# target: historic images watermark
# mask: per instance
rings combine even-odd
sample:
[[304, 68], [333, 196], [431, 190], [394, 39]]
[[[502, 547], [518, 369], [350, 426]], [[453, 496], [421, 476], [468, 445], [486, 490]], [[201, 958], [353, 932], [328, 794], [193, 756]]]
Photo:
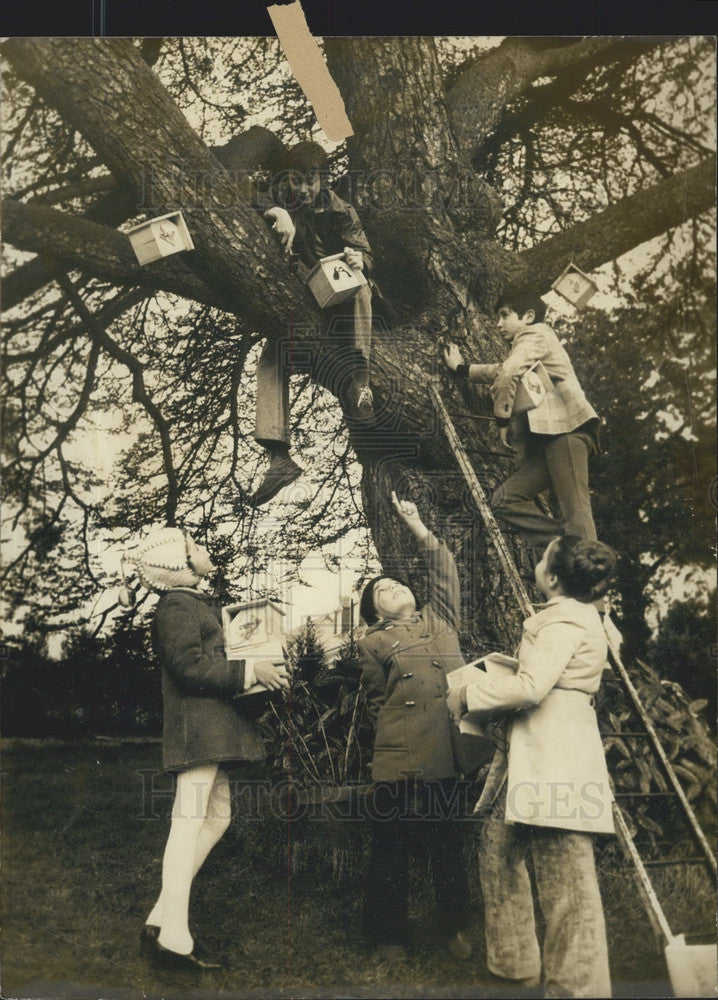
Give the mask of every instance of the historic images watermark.
[[[291, 207], [288, 180], [290, 171], [285, 170], [274, 173], [260, 169], [251, 171], [215, 169], [203, 170], [190, 169], [184, 160], [168, 156], [160, 172], [150, 165], [143, 169], [140, 176], [138, 211], [161, 212], [195, 209], [225, 211], [248, 205], [262, 211], [264, 198], [271, 192], [272, 203], [286, 207]], [[470, 211], [474, 220], [480, 223], [483, 212], [487, 226], [491, 222], [493, 211], [484, 187], [476, 183], [476, 175], [469, 171], [453, 171], [448, 198], [446, 194], [446, 179], [441, 170], [429, 170], [418, 160], [411, 160], [392, 168], [381, 166], [365, 171], [351, 171], [342, 176], [339, 192], [343, 198], [367, 211], [427, 211], [440, 199], [442, 207], [451, 211]], [[322, 190], [332, 188], [332, 181], [327, 173], [322, 178]]]
[[[423, 782], [418, 772], [406, 771], [404, 782], [397, 783], [398, 792], [388, 796], [382, 784], [348, 786], [328, 781], [302, 789], [287, 779], [246, 780], [230, 778], [224, 795], [223, 806], [231, 804], [244, 823], [272, 820], [288, 823], [304, 821], [361, 823], [367, 820], [382, 822], [406, 821], [469, 820], [481, 818], [474, 810], [476, 791], [471, 782]], [[610, 799], [602, 782], [594, 780], [579, 782], [565, 780], [527, 781], [514, 782], [507, 793], [507, 810], [516, 822], [573, 828], [603, 819]], [[144, 768], [136, 772], [139, 780], [137, 818], [141, 820], [164, 820], [173, 804], [176, 811], [174, 782], [158, 768]], [[184, 816], [173, 812], [175, 818], [202, 818], [205, 786], [198, 782], [194, 804], [190, 795], [184, 797]]]

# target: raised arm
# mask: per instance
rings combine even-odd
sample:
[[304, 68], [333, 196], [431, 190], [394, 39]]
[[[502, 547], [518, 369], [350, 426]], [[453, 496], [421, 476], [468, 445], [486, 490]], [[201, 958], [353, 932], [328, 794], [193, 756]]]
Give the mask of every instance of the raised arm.
[[444, 347], [444, 360], [448, 367], [459, 375], [473, 381], [490, 384], [494, 381], [501, 367], [500, 363], [477, 364], [473, 363], [466, 364], [457, 345], [452, 342]]
[[430, 591], [430, 604], [434, 611], [454, 628], [458, 629], [460, 609], [460, 583], [454, 558], [444, 542], [438, 539], [423, 523], [413, 502], [398, 499], [395, 492], [392, 492], [392, 499], [398, 514], [416, 537], [424, 552], [429, 573]]

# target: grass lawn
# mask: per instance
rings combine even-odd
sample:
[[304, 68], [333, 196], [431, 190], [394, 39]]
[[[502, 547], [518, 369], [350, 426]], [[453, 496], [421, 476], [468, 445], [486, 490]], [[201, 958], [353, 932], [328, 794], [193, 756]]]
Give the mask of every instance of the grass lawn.
[[[194, 933], [232, 962], [231, 970], [197, 979], [175, 974], [158, 975], [138, 954], [138, 933], [159, 889], [162, 853], [169, 823], [170, 781], [161, 774], [155, 787], [168, 793], [157, 798], [154, 815], [141, 793], [150, 771], [161, 766], [158, 745], [74, 745], [9, 741], [3, 751], [2, 878], [2, 997], [135, 998], [188, 997], [369, 996], [450, 997], [516, 996], [516, 992], [491, 981], [485, 966], [480, 893], [475, 865], [477, 826], [467, 823], [466, 851], [477, 918], [472, 933], [476, 954], [462, 964], [445, 955], [437, 939], [427, 866], [417, 857], [412, 876], [411, 906], [414, 947], [408, 962], [393, 966], [377, 963], [360, 941], [364, 829], [355, 825], [353, 851], [331, 850], [321, 841], [298, 837], [301, 831], [276, 820], [248, 820], [238, 816], [196, 879], [191, 910]], [[612, 973], [616, 996], [670, 996], [666, 970], [631, 879], [623, 871], [608, 868], [601, 874], [608, 925]], [[714, 899], [695, 882], [687, 906], [714, 912]]]

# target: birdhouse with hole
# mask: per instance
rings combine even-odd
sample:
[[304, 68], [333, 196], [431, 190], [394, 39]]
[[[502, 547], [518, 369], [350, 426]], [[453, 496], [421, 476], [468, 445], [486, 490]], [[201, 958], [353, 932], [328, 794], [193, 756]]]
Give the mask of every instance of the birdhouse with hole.
[[[244, 659], [253, 663], [280, 664], [286, 660], [285, 643], [286, 630], [284, 623], [285, 612], [270, 600], [261, 599], [252, 602], [228, 605], [222, 608], [222, 618], [226, 655], [228, 659]], [[267, 690], [262, 683], [255, 683], [236, 697], [252, 696]]]
[[144, 265], [181, 251], [194, 249], [194, 245], [181, 212], [177, 211], [141, 223], [129, 229], [127, 233], [139, 263]]
[[270, 600], [261, 599], [252, 602], [228, 605], [222, 609], [222, 616], [226, 651], [228, 658], [247, 656], [259, 657], [269, 655], [275, 659], [281, 660], [285, 631], [284, 622], [285, 612]]
[[553, 283], [551, 287], [560, 294], [578, 309], [582, 309], [599, 289], [594, 281], [574, 264], [570, 263]]
[[307, 283], [320, 307], [327, 308], [336, 305], [353, 297], [361, 287], [367, 284], [366, 280], [361, 270], [350, 267], [344, 259], [344, 253], [339, 253], [319, 260], [310, 273], [307, 279]]

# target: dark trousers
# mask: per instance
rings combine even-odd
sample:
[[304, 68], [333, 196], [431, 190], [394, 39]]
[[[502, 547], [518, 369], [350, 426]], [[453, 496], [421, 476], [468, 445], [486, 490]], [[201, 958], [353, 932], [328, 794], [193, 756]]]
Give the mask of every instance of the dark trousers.
[[364, 932], [370, 942], [376, 944], [406, 944], [408, 936], [408, 876], [409, 842], [415, 840], [428, 851], [431, 862], [440, 931], [448, 935], [466, 927], [469, 921], [468, 885], [459, 826], [456, 820], [459, 803], [455, 778], [437, 781], [409, 781], [376, 783], [371, 800], [372, 839], [364, 905]]
[[[596, 531], [592, 514], [589, 491], [588, 458], [593, 446], [585, 434], [577, 432], [529, 440], [527, 453], [517, 470], [497, 489], [492, 499], [492, 506], [495, 514], [519, 530], [526, 540], [535, 547], [544, 548], [556, 535], [573, 534], [585, 539], [596, 539]], [[544, 514], [535, 503], [535, 497], [550, 486], [553, 490], [561, 511], [562, 522]]]

